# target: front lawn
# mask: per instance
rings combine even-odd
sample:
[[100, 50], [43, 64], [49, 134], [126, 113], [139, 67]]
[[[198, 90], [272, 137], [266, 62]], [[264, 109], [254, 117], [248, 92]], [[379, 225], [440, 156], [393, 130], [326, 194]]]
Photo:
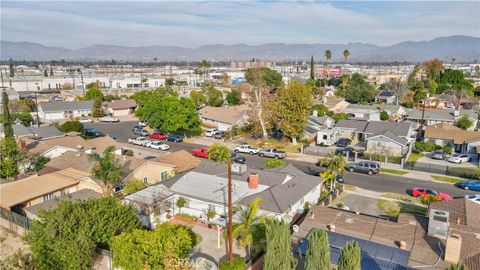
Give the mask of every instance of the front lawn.
[[270, 148], [274, 148], [283, 151], [293, 153], [299, 153], [300, 151], [301, 143], [299, 142], [298, 141], [297, 145], [293, 145], [288, 139], [285, 138], [280, 140], [272, 139], [259, 139], [251, 141], [248, 144], [254, 147], [267, 149]]
[[425, 216], [427, 212], [427, 208], [417, 205], [406, 203], [400, 203], [388, 200], [384, 200], [380, 199], [377, 202], [377, 207], [388, 216], [396, 217], [401, 213], [406, 213], [414, 215], [418, 215]]
[[424, 154], [423, 153], [419, 153], [411, 152], [411, 153], [407, 161], [410, 162], [415, 162], [413, 163], [418, 162], [416, 161], [422, 157], [424, 157]]
[[408, 171], [397, 170], [393, 169], [382, 168], [381, 167], [380, 172], [389, 174], [398, 175], [402, 176], [409, 173]]
[[442, 176], [438, 175], [431, 175], [431, 176], [434, 180], [443, 182], [455, 184], [463, 181], [462, 180], [462, 179], [457, 178], [453, 177]]

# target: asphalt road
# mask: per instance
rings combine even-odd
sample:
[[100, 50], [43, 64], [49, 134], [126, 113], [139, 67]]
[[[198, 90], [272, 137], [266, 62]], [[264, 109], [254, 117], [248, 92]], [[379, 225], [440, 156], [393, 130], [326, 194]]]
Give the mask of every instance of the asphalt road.
[[[459, 197], [468, 194], [473, 194], [476, 192], [462, 190], [453, 186], [452, 184], [435, 182], [396, 176], [387, 174], [369, 175], [357, 173], [351, 173], [347, 172], [345, 176], [346, 183], [364, 189], [380, 192], [387, 192], [405, 194], [407, 190], [417, 187], [424, 187], [447, 193], [455, 197]], [[102, 131], [106, 134], [113, 134], [117, 137], [117, 141], [121, 143], [126, 143], [129, 137], [135, 137], [132, 132], [132, 128], [138, 122], [134, 121], [128, 121], [117, 123], [99, 123], [85, 124], [86, 127], [94, 127]], [[319, 175], [321, 168], [311, 163], [294, 161], [288, 161], [304, 172], [313, 175]], [[246, 164], [250, 167], [260, 169], [264, 168], [264, 158], [255, 155], [241, 154], [247, 159]], [[185, 150], [189, 152], [194, 149], [203, 146], [201, 145], [186, 143], [178, 143], [166, 142], [170, 147], [171, 152], [181, 150]]]

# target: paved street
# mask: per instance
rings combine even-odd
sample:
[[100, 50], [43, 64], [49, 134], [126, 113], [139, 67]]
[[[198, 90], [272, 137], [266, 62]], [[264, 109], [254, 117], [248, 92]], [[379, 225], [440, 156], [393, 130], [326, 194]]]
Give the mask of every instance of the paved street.
[[[408, 178], [385, 174], [382, 174], [370, 176], [365, 174], [355, 173], [346, 173], [346, 183], [352, 185], [365, 189], [380, 192], [388, 192], [405, 194], [406, 190], [415, 187], [427, 187], [456, 196], [462, 196], [475, 193], [471, 191], [465, 191], [455, 187], [451, 184], [434, 182], [418, 179]], [[87, 127], [94, 127], [103, 131], [105, 134], [114, 133], [120, 143], [126, 143], [129, 137], [133, 137], [132, 128], [137, 122], [135, 121], [128, 121], [117, 123], [94, 123], [84, 125]], [[295, 161], [288, 161], [306, 173], [313, 175], [319, 175], [321, 168], [310, 163]], [[247, 154], [243, 154], [247, 160], [246, 164], [253, 168], [262, 169], [264, 164], [265, 159], [258, 156], [251, 156]], [[167, 142], [171, 147], [169, 151], [185, 150], [189, 152], [193, 149], [203, 146], [201, 145], [185, 143], [175, 143]]]

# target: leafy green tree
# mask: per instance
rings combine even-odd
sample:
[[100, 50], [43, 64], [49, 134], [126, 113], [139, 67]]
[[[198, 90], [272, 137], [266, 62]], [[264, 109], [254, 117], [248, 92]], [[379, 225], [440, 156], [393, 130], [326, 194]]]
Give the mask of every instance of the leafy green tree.
[[171, 96], [167, 96], [159, 99], [153, 99], [145, 103], [142, 109], [141, 118], [147, 120], [152, 128], [155, 128], [169, 132], [200, 132], [200, 119], [198, 114], [196, 111], [196, 107], [192, 100], [184, 97], [179, 98]]
[[241, 92], [237, 90], [232, 90], [226, 94], [226, 99], [229, 105], [238, 105], [242, 103], [241, 97], [242, 99]]
[[10, 58], [9, 65], [9, 75], [12, 79], [13, 78], [15, 73], [15, 69], [14, 67], [12, 58]]
[[33, 263], [32, 257], [31, 254], [24, 251], [20, 249], [17, 250], [17, 251], [9, 255], [1, 261], [0, 262], [0, 269], [5, 270], [33, 270], [35, 269]]
[[101, 106], [102, 102], [100, 99], [95, 99], [93, 104], [92, 115], [93, 117], [97, 118], [105, 116], [105, 112]]
[[93, 86], [87, 90], [83, 99], [86, 100], [100, 100], [102, 103], [104, 100], [104, 95], [102, 91], [96, 86]]
[[32, 252], [36, 269], [44, 270], [79, 269], [90, 269], [94, 261], [95, 247], [108, 248], [114, 235], [142, 227], [133, 207], [123, 204], [113, 196], [99, 199], [91, 199], [84, 201], [62, 201], [56, 209], [40, 212], [38, 221], [34, 221], [26, 238]]
[[36, 157], [35, 158], [33, 161], [33, 170], [36, 172], [38, 172], [44, 168], [47, 163], [51, 160], [49, 157], [45, 157], [45, 156], [40, 155]]
[[207, 102], [208, 105], [214, 107], [221, 107], [223, 104], [224, 103], [223, 94], [220, 90], [218, 90], [212, 85], [207, 85], [209, 86], [205, 86], [203, 90], [206, 96]]
[[274, 92], [278, 89], [283, 85], [282, 75], [278, 72], [274, 70], [267, 68], [250, 68], [245, 71], [245, 78], [248, 83], [252, 85], [258, 84], [258, 77], [260, 77], [264, 85], [268, 88], [270, 92]]
[[122, 192], [125, 195], [131, 194], [143, 189], [147, 186], [146, 185], [144, 181], [137, 179], [132, 179], [128, 180]]
[[463, 116], [455, 122], [455, 126], [464, 130], [470, 129], [469, 128], [473, 125], [473, 121], [466, 115]]
[[266, 228], [266, 250], [264, 260], [264, 270], [292, 270], [296, 268], [298, 262], [293, 256], [291, 249], [291, 237], [289, 228], [288, 224], [282, 221], [274, 220], [270, 221]]
[[346, 166], [348, 165], [348, 162], [344, 159], [343, 155], [335, 155], [332, 151], [330, 158], [330, 159], [326, 167], [326, 170], [319, 175], [324, 178], [325, 178], [324, 186], [329, 185], [330, 185], [330, 189], [332, 189], [333, 191], [337, 175], [344, 175]]
[[315, 68], [313, 55], [311, 56], [310, 65], [310, 80], [313, 80], [314, 82], [315, 78]]
[[[27, 127], [30, 126], [33, 121], [33, 119], [32, 115], [28, 112], [19, 112], [17, 113], [10, 113], [10, 123], [14, 123], [18, 118], [20, 120], [21, 124]], [[0, 115], [0, 123], [3, 124], [4, 124], [4, 119], [3, 115]]]
[[340, 120], [348, 120], [349, 116], [347, 113], [339, 113], [335, 114], [332, 117], [336, 123], [337, 122]]
[[187, 202], [185, 198], [181, 197], [179, 197], [176, 202], [176, 206], [179, 208], [179, 212], [181, 212], [181, 208], [183, 208], [186, 204]]
[[348, 49], [346, 49], [343, 51], [343, 55], [345, 63], [346, 63], [348, 58], [350, 54]]
[[112, 194], [113, 185], [117, 183], [122, 179], [124, 171], [123, 172], [123, 167], [119, 162], [115, 156], [114, 151], [114, 147], [110, 146], [105, 149], [101, 155], [97, 153], [93, 153], [89, 155], [89, 159], [95, 163], [91, 171], [91, 175], [95, 178], [102, 182], [103, 193], [107, 196]]
[[134, 230], [131, 232], [126, 232], [114, 237], [111, 245], [111, 249], [114, 255], [113, 260], [114, 266], [126, 270], [151, 269], [166, 269], [164, 263], [166, 257], [185, 259], [196, 243], [196, 239], [194, 233], [188, 228], [182, 225], [166, 222], [157, 226], [154, 231], [138, 230]]
[[388, 120], [390, 116], [389, 115], [386, 111], [382, 111], [380, 114], [380, 120], [385, 121], [387, 121]]
[[264, 217], [258, 215], [259, 205], [262, 201], [262, 198], [257, 198], [250, 202], [248, 208], [241, 208], [238, 213], [241, 218], [241, 222], [233, 224], [232, 229], [232, 237], [237, 240], [238, 247], [246, 248], [247, 254], [251, 254], [251, 247], [253, 243], [253, 227], [258, 223], [264, 223], [265, 221]]
[[191, 91], [190, 94], [190, 98], [194, 103], [196, 108], [200, 108], [206, 104], [207, 103], [207, 99], [203, 93], [203, 91]]
[[274, 168], [281, 167], [285, 166], [285, 161], [279, 159], [269, 158], [265, 160], [264, 165], [267, 168]]
[[228, 160], [231, 156], [230, 152], [228, 150], [225, 146], [216, 143], [216, 144], [213, 145], [209, 147], [207, 152], [208, 154], [208, 158], [217, 162], [224, 162]]
[[423, 68], [425, 72], [427, 80], [435, 80], [439, 76], [443, 69], [443, 61], [442, 61], [438, 59], [431, 59], [433, 60], [425, 61], [423, 64]]
[[376, 94], [374, 87], [364, 80], [364, 78], [359, 73], [354, 73], [350, 80], [348, 89], [345, 90], [345, 99], [350, 102], [355, 103], [362, 103], [371, 102], [374, 98]]
[[151, 102], [155, 103], [159, 103], [165, 97], [178, 97], [178, 95], [176, 91], [172, 88], [168, 86], [167, 87], [163, 87], [157, 88], [153, 90], [147, 90], [139, 91], [134, 94], [133, 94], [131, 98], [135, 100], [137, 104], [136, 115], [138, 117], [142, 118], [143, 109], [146, 104]]
[[338, 270], [360, 270], [361, 263], [360, 248], [357, 242], [351, 241], [347, 242], [345, 246], [341, 249], [341, 252], [340, 257], [338, 263]]
[[312, 114], [313, 112], [313, 111], [317, 111], [317, 116], [319, 117], [330, 114], [329, 113], [329, 108], [323, 104], [314, 104], [312, 107]]
[[25, 158], [26, 154], [26, 150], [20, 150], [14, 138], [10, 137], [6, 137], [0, 140], [0, 176], [10, 179], [10, 180], [19, 173], [19, 165]]
[[325, 52], [325, 58], [327, 63], [329, 62], [332, 56], [332, 54], [331, 50], [327, 49]]
[[309, 236], [308, 242], [305, 259], [305, 270], [330, 269], [330, 249], [328, 237], [327, 233], [323, 230], [316, 228], [311, 232], [310, 238]]
[[293, 144], [297, 144], [297, 139], [301, 136], [307, 124], [307, 117], [309, 116], [313, 101], [310, 91], [302, 84], [293, 81], [291, 84], [278, 90], [275, 97], [275, 121], [280, 129], [281, 128], [285, 135], [291, 138]]
[[59, 129], [61, 131], [65, 133], [66, 133], [74, 131], [73, 132], [83, 133], [84, 129], [84, 125], [80, 122], [76, 120], [74, 121], [67, 121], [60, 126]]
[[453, 149], [452, 150], [452, 146], [448, 144], [445, 144], [442, 148], [445, 154], [451, 154]]

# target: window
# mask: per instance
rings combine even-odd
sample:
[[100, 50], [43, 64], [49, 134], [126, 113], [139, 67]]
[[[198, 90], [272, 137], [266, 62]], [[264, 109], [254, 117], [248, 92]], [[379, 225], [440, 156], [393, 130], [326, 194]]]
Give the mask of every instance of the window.
[[144, 184], [148, 184], [148, 177], [145, 177], [143, 178]]
[[168, 178], [168, 172], [167, 171], [163, 171], [162, 173], [161, 171], [161, 180], [164, 180]]
[[323, 135], [323, 139], [326, 140], [327, 139], [327, 135]]
[[50, 194], [47, 194], [43, 196], [43, 200], [44, 202], [49, 201], [53, 199], [53, 193], [48, 193]]

